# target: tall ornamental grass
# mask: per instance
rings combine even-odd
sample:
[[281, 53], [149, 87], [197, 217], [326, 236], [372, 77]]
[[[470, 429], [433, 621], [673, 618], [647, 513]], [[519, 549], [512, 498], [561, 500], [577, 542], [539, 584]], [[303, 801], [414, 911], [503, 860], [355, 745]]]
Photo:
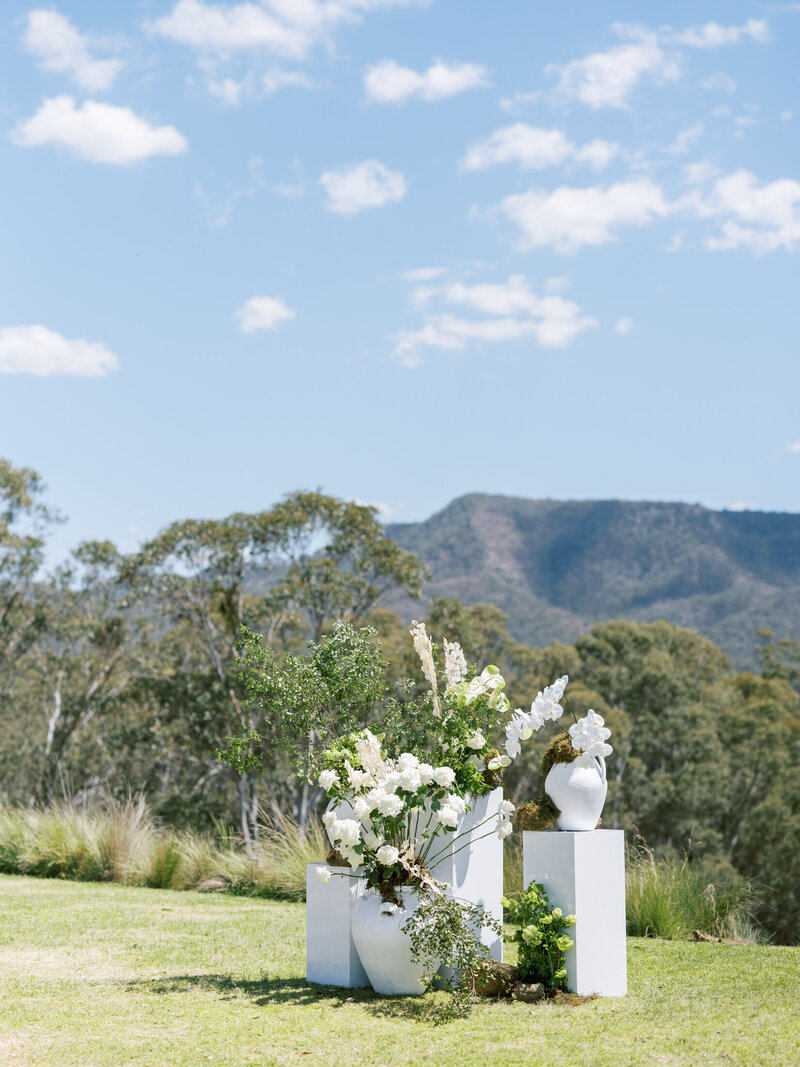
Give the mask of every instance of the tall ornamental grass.
[[[304, 830], [289, 818], [263, 818], [258, 842], [246, 854], [229, 828], [220, 827], [212, 834], [159, 827], [142, 799], [132, 800], [80, 809], [57, 803], [46, 809], [19, 809], [0, 803], [0, 873], [66, 878], [83, 881], [110, 881], [137, 886], [181, 890], [219, 891], [300, 901], [305, 897], [306, 864], [323, 860], [330, 847], [323, 827], [316, 821]], [[626, 865], [627, 926], [629, 935], [668, 938], [691, 937], [696, 930], [713, 936], [757, 941], [763, 939], [752, 918], [757, 902], [749, 883], [738, 877], [712, 880], [702, 867], [672, 859], [658, 859], [646, 848], [630, 849]], [[514, 897], [523, 890], [522, 838], [516, 833], [504, 845], [504, 892]]]
[[153, 888], [215, 890], [296, 900], [305, 897], [305, 864], [323, 859], [330, 848], [322, 825], [313, 822], [305, 831], [290, 819], [264, 820], [258, 842], [247, 855], [238, 845], [232, 833], [222, 827], [214, 835], [158, 827], [142, 799], [87, 808], [73, 808], [66, 804], [55, 804], [46, 809], [18, 809], [0, 803], [0, 872], [86, 881], [109, 881]]
[[757, 902], [750, 883], [738, 876], [712, 881], [704, 867], [684, 861], [657, 858], [646, 847], [629, 850], [626, 865], [626, 905], [628, 934], [632, 936], [672, 938], [690, 937], [697, 931], [716, 937], [757, 941], [763, 939], [754, 922], [753, 915]]

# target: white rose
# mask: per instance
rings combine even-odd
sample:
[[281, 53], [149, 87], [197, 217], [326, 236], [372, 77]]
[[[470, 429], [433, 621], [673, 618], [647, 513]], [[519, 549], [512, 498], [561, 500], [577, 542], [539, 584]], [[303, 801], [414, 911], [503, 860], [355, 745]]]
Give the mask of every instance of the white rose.
[[424, 763], [420, 763], [417, 768], [420, 778], [421, 785], [426, 786], [431, 784], [434, 780], [434, 769], [430, 764]]
[[392, 865], [398, 860], [399, 855], [399, 851], [396, 847], [389, 845], [384, 845], [377, 850], [376, 856], [379, 863], [387, 866]]
[[513, 827], [512, 823], [508, 821], [504, 821], [497, 826], [497, 835], [501, 840], [510, 835], [513, 831]]
[[415, 768], [419, 766], [419, 761], [417, 757], [410, 753], [402, 753], [397, 762], [397, 767], [401, 772], [411, 768]]
[[457, 795], [447, 795], [443, 802], [444, 806], [450, 807], [459, 814], [463, 814], [466, 810], [466, 803], [464, 799]]
[[326, 811], [322, 817], [322, 821], [326, 829], [330, 829], [337, 817], [334, 811], [330, 810]]
[[331, 789], [334, 784], [338, 783], [338, 774], [333, 770], [328, 769], [321, 772], [318, 779], [321, 787], [327, 791]]
[[326, 867], [316, 867], [316, 874], [317, 878], [321, 883], [326, 884], [331, 880], [331, 871]]
[[433, 775], [435, 782], [439, 785], [445, 788], [449, 788], [453, 783], [455, 779], [455, 771], [449, 767], [443, 766], [435, 769]]
[[362, 820], [369, 816], [371, 810], [372, 810], [366, 798], [362, 797], [357, 797], [353, 803], [353, 810], [358, 819]]
[[404, 806], [402, 798], [390, 793], [386, 793], [378, 800], [377, 808], [380, 813], [385, 816], [396, 816], [402, 811]]
[[499, 811], [506, 815], [511, 815], [515, 810], [515, 805], [511, 802], [507, 800], [501, 800], [498, 806]]
[[399, 784], [402, 789], [411, 793], [415, 792], [420, 788], [421, 782], [421, 777], [417, 768], [413, 767], [409, 767], [401, 773]]
[[350, 848], [359, 841], [361, 832], [361, 826], [356, 820], [346, 819], [337, 823], [335, 835], [343, 847]]
[[466, 741], [467, 746], [477, 751], [483, 749], [486, 745], [486, 739], [479, 730], [478, 732]]
[[453, 808], [448, 805], [443, 805], [436, 813], [439, 823], [444, 826], [452, 829], [458, 825], [459, 813]]

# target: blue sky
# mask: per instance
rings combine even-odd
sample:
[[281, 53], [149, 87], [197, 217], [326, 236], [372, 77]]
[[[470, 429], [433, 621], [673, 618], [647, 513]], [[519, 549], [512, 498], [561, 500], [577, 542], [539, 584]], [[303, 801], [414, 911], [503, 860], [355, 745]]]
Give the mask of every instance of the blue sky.
[[312, 488], [380, 504], [393, 522], [423, 518], [461, 493], [478, 490], [534, 497], [686, 500], [713, 506], [798, 510], [800, 451], [797, 307], [800, 194], [798, 163], [800, 4], [709, 3], [540, 5], [526, 0], [265, 0], [249, 3], [160, 0], [121, 4], [68, 0], [42, 9], [11, 1], [0, 22], [0, 215], [5, 251], [0, 268], [0, 454], [44, 475], [52, 502], [70, 517], [54, 546], [110, 536], [128, 550], [172, 520], [263, 509], [291, 489]]

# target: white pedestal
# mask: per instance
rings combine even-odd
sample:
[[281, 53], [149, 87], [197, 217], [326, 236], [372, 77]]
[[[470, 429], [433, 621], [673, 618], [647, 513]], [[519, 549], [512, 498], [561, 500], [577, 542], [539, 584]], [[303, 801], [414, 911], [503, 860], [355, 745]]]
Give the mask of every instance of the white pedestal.
[[[306, 907], [306, 976], [308, 981], [343, 987], [369, 986], [369, 982], [351, 937], [351, 915], [356, 895], [362, 882], [357, 876], [358, 870], [330, 867], [332, 877], [327, 884], [320, 882], [316, 873], [317, 869], [328, 867], [323, 863], [307, 864]], [[345, 870], [347, 875], [336, 873]]]
[[[452, 895], [483, 906], [486, 911], [502, 924], [503, 916], [501, 901], [503, 894], [503, 842], [496, 834], [496, 820], [499, 803], [503, 798], [502, 788], [498, 788], [471, 800], [471, 810], [464, 815], [456, 831], [446, 835], [439, 835], [432, 846], [432, 853], [440, 850], [452, 842], [432, 866], [432, 875], [452, 886]], [[502, 961], [503, 939], [485, 928], [481, 936], [495, 961]]]
[[565, 914], [575, 914], [578, 922], [569, 932], [575, 944], [565, 955], [568, 990], [581, 995], [621, 996], [627, 994], [624, 834], [621, 830], [594, 830], [583, 832], [557, 831], [523, 832], [523, 880], [525, 888], [532, 880], [543, 884], [552, 905], [560, 907]]

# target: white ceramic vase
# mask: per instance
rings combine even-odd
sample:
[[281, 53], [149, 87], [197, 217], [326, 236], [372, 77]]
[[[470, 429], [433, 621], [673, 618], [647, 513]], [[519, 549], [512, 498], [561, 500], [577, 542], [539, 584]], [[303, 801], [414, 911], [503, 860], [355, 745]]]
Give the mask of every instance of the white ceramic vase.
[[377, 993], [389, 995], [419, 995], [425, 991], [422, 967], [411, 960], [411, 942], [409, 936], [401, 931], [401, 927], [421, 903], [415, 887], [400, 887], [397, 891], [404, 907], [383, 902], [377, 890], [367, 889], [356, 902], [352, 917], [352, 936], [362, 964], [372, 987]]
[[568, 763], [555, 763], [545, 779], [544, 789], [560, 812], [556, 825], [560, 831], [590, 831], [596, 828], [606, 799], [607, 789], [605, 762], [601, 757], [594, 757], [590, 766], [583, 766], [578, 759]]

